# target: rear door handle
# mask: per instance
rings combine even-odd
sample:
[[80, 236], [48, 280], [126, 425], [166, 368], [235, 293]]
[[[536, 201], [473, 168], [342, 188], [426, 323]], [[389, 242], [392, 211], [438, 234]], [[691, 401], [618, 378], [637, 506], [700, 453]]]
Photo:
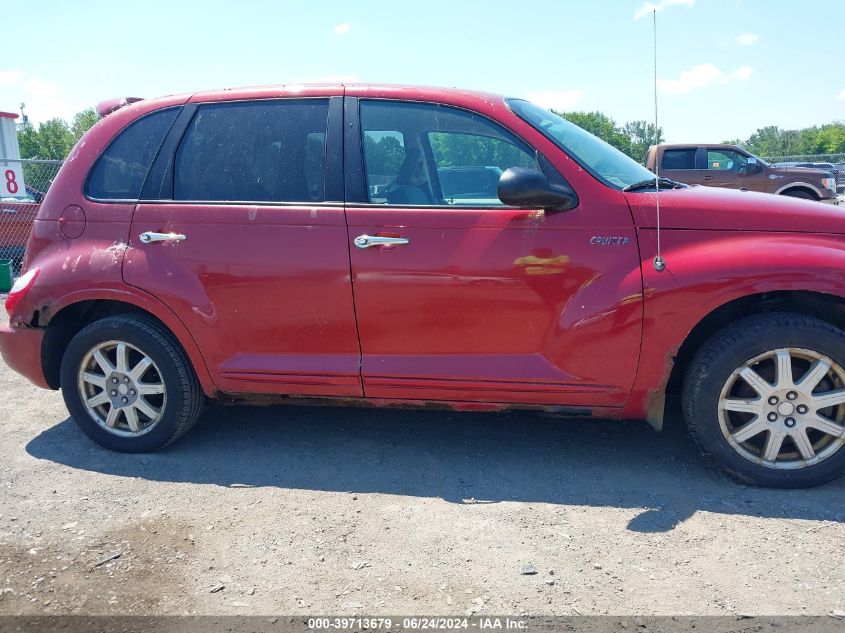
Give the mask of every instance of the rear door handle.
[[364, 234], [357, 236], [354, 240], [354, 244], [357, 248], [364, 249], [376, 246], [385, 246], [406, 245], [410, 243], [409, 239], [401, 237], [372, 236]]
[[713, 176], [709, 175], [704, 175], [703, 179], [706, 181], [707, 180], [712, 180], [713, 178]]
[[187, 236], [183, 234], [175, 233], [144, 232], [139, 235], [139, 238], [142, 243], [147, 244], [158, 242], [180, 242], [186, 240]]

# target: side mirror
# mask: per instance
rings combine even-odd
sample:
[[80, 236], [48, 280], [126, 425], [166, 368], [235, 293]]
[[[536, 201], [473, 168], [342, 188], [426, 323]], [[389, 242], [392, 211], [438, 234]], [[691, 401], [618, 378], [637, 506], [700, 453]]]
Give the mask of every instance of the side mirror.
[[761, 172], [763, 168], [761, 164], [753, 157], [749, 158], [746, 164], [740, 171], [740, 175], [751, 175], [756, 174]]
[[539, 208], [551, 210], [566, 210], [574, 208], [578, 203], [578, 198], [574, 191], [567, 186], [552, 184], [544, 174], [537, 170], [517, 167], [512, 167], [503, 172], [499, 179], [497, 192], [499, 200], [507, 205], [520, 208]]

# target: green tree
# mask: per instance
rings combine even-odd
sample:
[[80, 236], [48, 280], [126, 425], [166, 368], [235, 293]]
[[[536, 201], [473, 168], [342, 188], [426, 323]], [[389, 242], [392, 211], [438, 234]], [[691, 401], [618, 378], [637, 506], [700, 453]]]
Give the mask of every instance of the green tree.
[[39, 152], [39, 137], [36, 129], [30, 123], [25, 123], [18, 129], [17, 134], [19, 147], [22, 158], [30, 158], [37, 157]]
[[638, 162], [645, 164], [646, 155], [650, 146], [661, 143], [665, 140], [662, 132], [662, 128], [656, 127], [654, 123], [649, 123], [643, 120], [634, 121], [628, 122], [623, 126], [622, 131], [627, 140], [629, 151], [625, 153]]
[[778, 126], [766, 126], [753, 133], [746, 142], [741, 144], [752, 153], [767, 156], [782, 155], [784, 147], [783, 132]]
[[822, 126], [815, 137], [814, 153], [845, 153], [845, 124], [837, 123]]
[[21, 125], [17, 132], [19, 145], [22, 158], [56, 159], [61, 160], [65, 158], [82, 135], [100, 118], [92, 108], [76, 113], [71, 124], [59, 118], [55, 118], [41, 123], [36, 127], [28, 123]]
[[606, 142], [635, 160], [644, 164], [646, 153], [650, 146], [664, 141], [663, 129], [643, 120], [627, 122], [621, 128], [612, 117], [598, 111], [591, 112], [580, 112], [556, 113]]
[[404, 146], [396, 135], [387, 134], [377, 141], [367, 133], [364, 140], [365, 148], [364, 147], [368, 173], [374, 175], [395, 177], [401, 166], [405, 156]]
[[24, 158], [59, 159], [65, 159], [75, 143], [74, 137], [69, 127], [65, 121], [59, 118], [55, 118], [40, 124], [35, 134], [34, 147], [28, 147], [29, 152]]
[[92, 107], [77, 113], [74, 117], [70, 127], [72, 134], [77, 141], [101, 118]]
[[582, 112], [556, 113], [620, 150], [630, 155], [630, 143], [622, 131], [617, 125], [614, 119], [603, 113], [598, 111], [591, 112]]
[[518, 147], [504, 140], [491, 137], [457, 133], [435, 132], [428, 134], [437, 168], [456, 166], [497, 166], [503, 169], [514, 166], [531, 167], [535, 165], [533, 155], [528, 155]]
[[777, 126], [768, 126], [760, 128], [745, 141], [736, 140], [735, 143], [745, 148], [751, 153], [765, 157], [797, 156], [804, 155], [845, 153], [845, 124], [838, 121], [820, 126], [814, 126], [796, 130], [784, 130]]

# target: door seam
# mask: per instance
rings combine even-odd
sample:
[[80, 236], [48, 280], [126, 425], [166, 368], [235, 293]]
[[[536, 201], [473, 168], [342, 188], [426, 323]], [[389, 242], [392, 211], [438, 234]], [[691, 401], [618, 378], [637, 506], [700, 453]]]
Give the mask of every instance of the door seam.
[[[346, 93], [346, 87], [343, 86], [343, 97], [342, 117], [342, 134], [339, 140], [341, 148], [343, 202], [343, 213], [346, 230], [347, 240], [346, 244], [347, 250], [352, 308], [359, 353], [358, 362], [358, 373], [362, 397], [367, 398], [363, 374], [363, 350], [361, 341], [359, 321], [356, 299], [355, 282], [352, 264], [351, 237], [349, 221], [347, 211], [348, 206], [346, 180], [347, 170], [346, 139], [347, 132], [346, 109], [347, 98]], [[351, 132], [356, 133], [357, 129]]]

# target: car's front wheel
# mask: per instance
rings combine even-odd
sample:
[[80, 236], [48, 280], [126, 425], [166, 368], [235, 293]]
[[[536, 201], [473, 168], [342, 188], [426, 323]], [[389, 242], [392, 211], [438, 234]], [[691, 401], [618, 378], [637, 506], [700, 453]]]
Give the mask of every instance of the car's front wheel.
[[808, 191], [801, 189], [793, 189], [782, 193], [782, 195], [803, 199], [816, 201], [820, 199], [812, 193]]
[[758, 485], [780, 487], [809, 487], [829, 481], [845, 473], [845, 333], [822, 320], [791, 313], [774, 313], [746, 318], [716, 334], [701, 348], [691, 364], [685, 380], [683, 398], [684, 413], [692, 435], [702, 450], [717, 466], [741, 481]]
[[196, 376], [182, 349], [169, 333], [151, 319], [136, 315], [118, 315], [93, 322], [76, 334], [68, 345], [62, 360], [60, 377], [63, 396], [70, 413], [82, 431], [97, 443], [109, 449], [124, 452], [145, 452], [155, 450], [175, 440], [186, 432], [196, 420], [205, 401]]

